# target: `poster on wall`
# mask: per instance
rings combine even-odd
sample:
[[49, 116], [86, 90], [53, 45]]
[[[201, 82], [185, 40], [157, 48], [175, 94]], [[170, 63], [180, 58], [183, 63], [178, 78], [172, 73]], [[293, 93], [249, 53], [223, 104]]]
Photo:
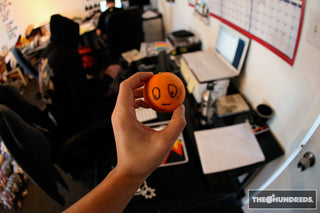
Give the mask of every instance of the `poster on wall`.
[[293, 65], [300, 37], [303, 20], [304, 9], [305, 5], [305, 0], [244, 0], [240, 1], [236, 0], [203, 0], [208, 8], [210, 15], [218, 19], [265, 46], [283, 59], [291, 65]]
[[13, 13], [11, 9], [12, 9], [12, 1], [10, 0], [0, 0], [0, 24], [1, 28], [0, 33], [1, 43], [1, 47], [0, 51], [5, 51], [14, 46], [19, 36], [18, 27], [15, 22], [15, 18]]

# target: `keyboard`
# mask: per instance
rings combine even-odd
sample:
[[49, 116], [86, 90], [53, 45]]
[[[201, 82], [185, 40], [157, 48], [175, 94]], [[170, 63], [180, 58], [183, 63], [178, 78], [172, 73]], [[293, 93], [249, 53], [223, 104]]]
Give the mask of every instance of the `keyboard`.
[[157, 112], [152, 109], [148, 109], [140, 107], [136, 109], [136, 113], [137, 119], [141, 122], [149, 121], [157, 118]]

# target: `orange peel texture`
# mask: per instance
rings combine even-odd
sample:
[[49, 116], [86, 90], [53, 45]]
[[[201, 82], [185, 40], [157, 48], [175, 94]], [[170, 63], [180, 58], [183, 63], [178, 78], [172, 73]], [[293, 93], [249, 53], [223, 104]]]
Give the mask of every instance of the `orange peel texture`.
[[174, 111], [176, 108], [184, 102], [186, 92], [185, 87], [183, 83], [179, 77], [172, 73], [168, 72], [164, 72], [153, 75], [147, 82], [144, 87], [143, 94], [146, 104], [156, 111], [159, 112], [164, 112], [166, 113]]

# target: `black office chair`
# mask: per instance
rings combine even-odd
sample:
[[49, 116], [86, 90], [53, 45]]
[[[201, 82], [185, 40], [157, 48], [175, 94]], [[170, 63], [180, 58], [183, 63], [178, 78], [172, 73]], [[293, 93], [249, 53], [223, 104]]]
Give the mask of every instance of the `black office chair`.
[[106, 17], [105, 22], [106, 26], [107, 40], [108, 50], [109, 54], [112, 59], [119, 59], [122, 53], [129, 50], [135, 49], [140, 50], [140, 45], [144, 40], [144, 35], [142, 21], [142, 12], [140, 8], [128, 8], [128, 9], [115, 12]]
[[[8, 94], [11, 98], [10, 100], [4, 99], [0, 99], [0, 136], [7, 148], [9, 152], [15, 160], [33, 182], [41, 188], [48, 196], [62, 206], [65, 201], [59, 192], [60, 185], [62, 188], [69, 189], [54, 165], [58, 165], [63, 171], [70, 174], [76, 180], [82, 181], [85, 186], [91, 188], [98, 184], [108, 173], [116, 163], [116, 155], [114, 138], [110, 138], [112, 131], [111, 123], [107, 123], [106, 118], [98, 118], [90, 123], [71, 137], [65, 138], [60, 132], [59, 126], [53, 124], [47, 114], [35, 109], [31, 110], [32, 106], [24, 101], [12, 87], [3, 86], [3, 95]], [[19, 103], [26, 106], [27, 113], [23, 113], [17, 106]], [[82, 174], [86, 174], [86, 179], [82, 179]]]
[[[69, 190], [65, 182], [53, 164], [52, 159], [52, 148], [47, 138], [43, 135], [40, 140], [36, 135], [39, 136], [31, 126], [21, 119], [21, 117], [5, 105], [0, 105], [0, 136], [11, 156], [34, 183], [40, 187], [47, 195], [61, 205], [65, 202], [63, 197], [58, 193], [58, 184], [67, 190]], [[22, 137], [26, 136], [18, 133], [26, 132], [31, 139], [34, 135], [34, 140], [26, 140]]]
[[26, 59], [18, 48], [14, 47], [10, 49], [12, 50], [11, 51], [21, 68], [30, 75], [36, 79], [38, 78], [38, 72], [36, 68], [32, 66], [30, 62]]

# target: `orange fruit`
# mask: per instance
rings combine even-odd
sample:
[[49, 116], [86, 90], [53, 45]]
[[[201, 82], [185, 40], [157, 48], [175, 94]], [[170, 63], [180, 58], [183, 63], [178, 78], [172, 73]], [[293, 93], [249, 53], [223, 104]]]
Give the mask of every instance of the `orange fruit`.
[[143, 94], [146, 104], [150, 106], [153, 109], [158, 112], [171, 112], [184, 102], [185, 96], [185, 88], [183, 83], [179, 77], [172, 73], [168, 72], [164, 72], [153, 75], [147, 82], [144, 87]]

